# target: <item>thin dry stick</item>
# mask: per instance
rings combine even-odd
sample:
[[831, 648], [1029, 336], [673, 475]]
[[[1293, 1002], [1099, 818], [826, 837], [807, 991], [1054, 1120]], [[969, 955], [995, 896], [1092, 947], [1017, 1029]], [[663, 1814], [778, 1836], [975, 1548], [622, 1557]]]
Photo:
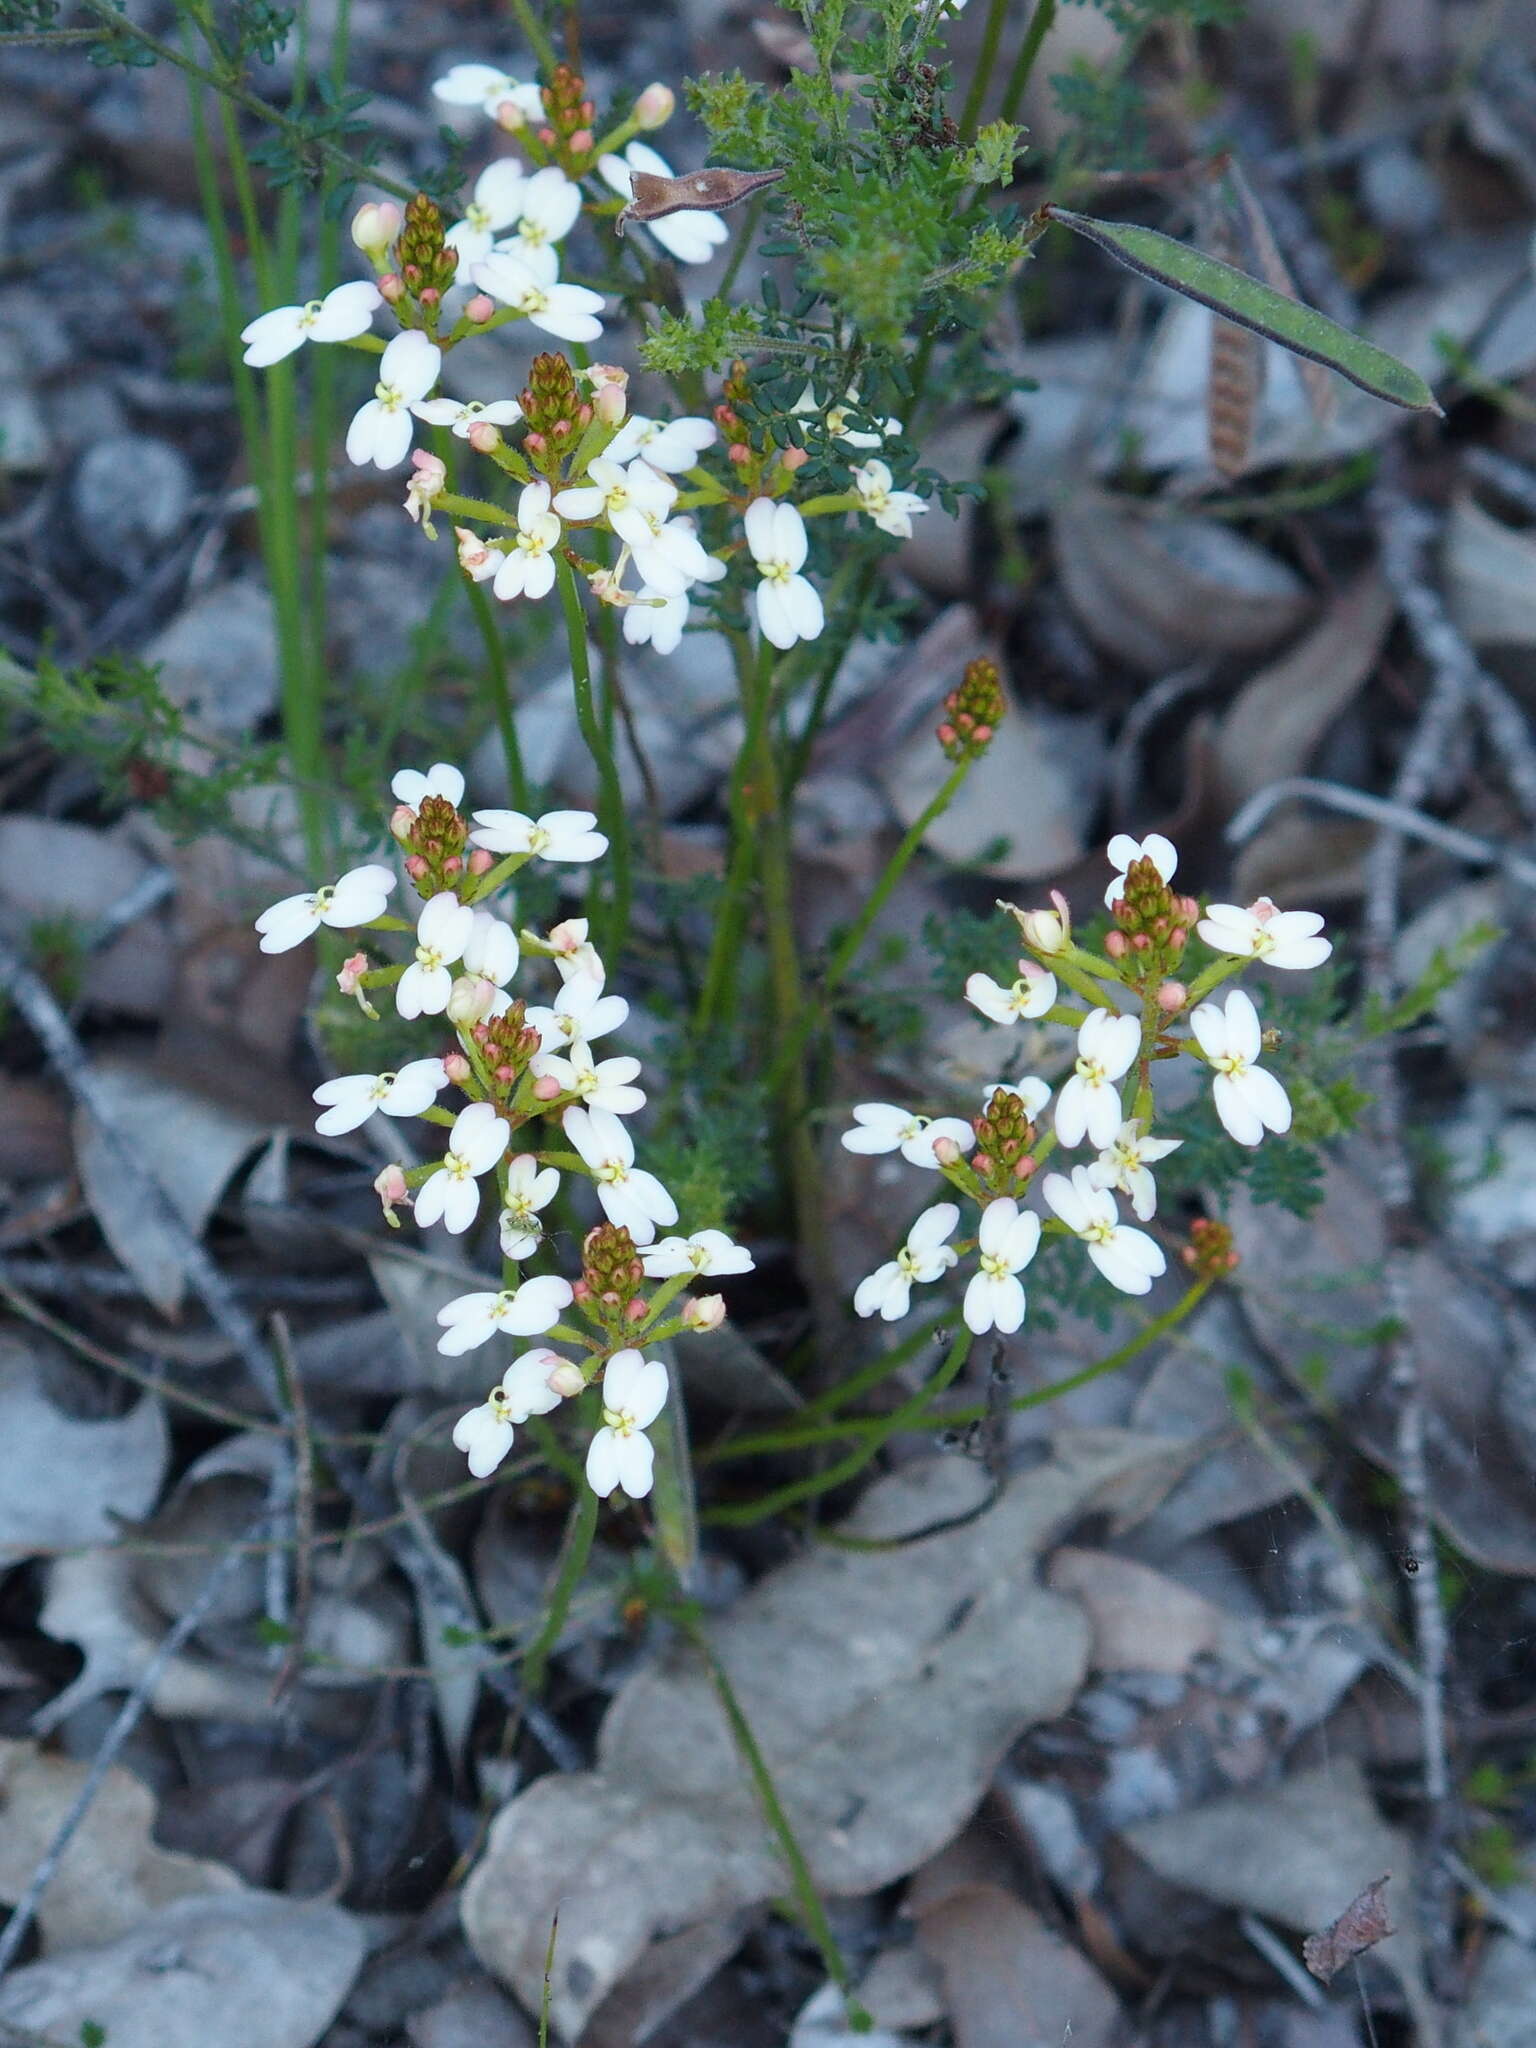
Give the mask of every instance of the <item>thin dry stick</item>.
[[[241, 1562], [241, 1550], [231, 1547], [216, 1561], [189, 1606], [173, 1625], [145, 1667], [102, 1740], [85, 1780], [0, 1934], [0, 1979], [12, 1965], [71, 1841], [101, 1789], [113, 1761], [147, 1709], [162, 1676], [212, 1608], [227, 1579]], [[268, 1520], [269, 1510], [265, 1504], [242, 1533], [252, 1536]]]
[[1249, 840], [1277, 807], [1292, 800], [1311, 800], [1340, 812], [1370, 821], [1401, 835], [1436, 845], [1467, 862], [1503, 868], [1513, 880], [1528, 888], [1536, 887], [1536, 863], [1477, 835], [1449, 826], [1418, 810], [1335, 783], [1308, 777], [1292, 777], [1268, 784], [1243, 805], [1227, 824], [1226, 838], [1238, 846]]
[[[312, 1596], [315, 1525], [314, 1445], [302, 1380], [295, 1361], [287, 1325], [281, 1315], [274, 1315], [271, 1322], [273, 1346], [284, 1386], [287, 1416], [292, 1432], [291, 1463], [291, 1514], [294, 1538], [293, 1586], [289, 1642], [273, 1685], [273, 1700], [280, 1700], [301, 1675]], [[280, 1570], [284, 1553], [274, 1552]]]

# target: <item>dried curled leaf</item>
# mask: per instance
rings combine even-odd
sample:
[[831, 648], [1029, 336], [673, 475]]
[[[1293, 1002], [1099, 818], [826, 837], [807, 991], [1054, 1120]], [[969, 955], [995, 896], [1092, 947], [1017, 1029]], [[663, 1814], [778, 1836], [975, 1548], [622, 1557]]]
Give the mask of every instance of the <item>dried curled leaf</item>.
[[1132, 270], [1210, 308], [1225, 319], [1269, 338], [1297, 355], [1324, 364], [1368, 392], [1405, 409], [1439, 413], [1440, 409], [1425, 380], [1406, 364], [1312, 308], [1300, 304], [1248, 274], [1150, 227], [1102, 220], [1047, 205], [1045, 215], [1079, 233]]
[[720, 211], [741, 203], [756, 193], [784, 177], [784, 170], [743, 171], [717, 166], [672, 178], [639, 171], [631, 171], [632, 196], [616, 220], [617, 231], [622, 235], [628, 222], [647, 223], [684, 210]]
[[1327, 1984], [1346, 1963], [1395, 1932], [1386, 1909], [1383, 1895], [1391, 1873], [1367, 1885], [1322, 1933], [1307, 1936], [1301, 1947], [1307, 1969]]

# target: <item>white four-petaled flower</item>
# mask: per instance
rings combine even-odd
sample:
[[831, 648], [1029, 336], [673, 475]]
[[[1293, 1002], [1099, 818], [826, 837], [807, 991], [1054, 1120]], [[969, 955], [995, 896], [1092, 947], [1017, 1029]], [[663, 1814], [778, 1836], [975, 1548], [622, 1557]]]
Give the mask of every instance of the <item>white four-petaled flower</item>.
[[523, 262], [545, 287], [555, 284], [559, 265], [556, 246], [571, 230], [580, 214], [582, 202], [581, 188], [556, 166], [545, 166], [523, 180], [507, 225], [516, 222], [513, 234], [496, 242], [496, 253], [508, 254]]
[[554, 1079], [563, 1095], [573, 1095], [590, 1108], [606, 1110], [618, 1116], [634, 1114], [646, 1104], [645, 1092], [632, 1084], [642, 1070], [639, 1059], [622, 1055], [596, 1062], [589, 1045], [579, 1039], [570, 1044], [568, 1055], [540, 1052], [529, 1064], [537, 1079]]
[[522, 257], [498, 250], [472, 266], [472, 281], [490, 295], [528, 319], [531, 324], [563, 340], [585, 343], [601, 338], [602, 322], [597, 316], [603, 304], [603, 295], [580, 286], [544, 280]]
[[424, 1015], [439, 1015], [446, 1010], [453, 987], [452, 966], [461, 959], [474, 931], [476, 912], [461, 902], [450, 889], [438, 892], [424, 905], [417, 923], [415, 954], [396, 987], [397, 1013], [407, 1020]]
[[470, 835], [474, 844], [500, 856], [526, 852], [547, 861], [585, 863], [598, 859], [607, 850], [608, 840], [594, 829], [595, 814], [581, 810], [548, 811], [535, 819], [514, 810], [481, 810], [472, 814], [477, 828]]
[[562, 1121], [565, 1133], [591, 1171], [600, 1204], [611, 1223], [628, 1229], [638, 1247], [649, 1246], [656, 1238], [656, 1225], [669, 1226], [679, 1220], [675, 1202], [656, 1176], [634, 1167], [634, 1143], [624, 1123], [608, 1109], [572, 1107], [565, 1109]]
[[415, 403], [411, 408], [414, 415], [428, 424], [448, 427], [456, 438], [467, 439], [475, 426], [483, 424], [501, 427], [515, 424], [523, 416], [521, 407], [516, 400], [482, 401], [460, 401], [444, 397]]
[[492, 586], [496, 597], [506, 602], [522, 595], [536, 599], [547, 595], [555, 582], [555, 565], [552, 552], [560, 543], [562, 528], [560, 519], [551, 509], [551, 493], [548, 483], [541, 480], [524, 485], [519, 494], [517, 510], [517, 531], [505, 546]]
[[478, 108], [494, 120], [509, 103], [526, 120], [539, 120], [544, 112], [541, 89], [537, 83], [522, 81], [492, 66], [481, 63], [461, 63], [454, 66], [432, 85], [433, 97], [448, 105]]
[[1204, 1002], [1193, 1011], [1190, 1022], [1194, 1038], [1215, 1072], [1213, 1097], [1218, 1116], [1231, 1138], [1245, 1146], [1258, 1146], [1266, 1129], [1281, 1135], [1291, 1127], [1291, 1104], [1277, 1078], [1257, 1064], [1263, 1046], [1258, 1015], [1250, 998], [1240, 988], [1229, 992], [1224, 1006]]
[[509, 1161], [506, 1178], [506, 1203], [499, 1221], [499, 1244], [503, 1257], [516, 1262], [531, 1256], [541, 1241], [543, 1232], [538, 1216], [558, 1191], [561, 1176], [554, 1167], [541, 1167], [533, 1154], [518, 1154]]
[[757, 620], [766, 639], [780, 650], [819, 636], [825, 623], [822, 601], [814, 586], [800, 573], [809, 550], [805, 527], [799, 511], [789, 503], [758, 497], [747, 508], [744, 520], [746, 539], [761, 578], [756, 595]]
[[1140, 1047], [1141, 1027], [1135, 1018], [1096, 1008], [1084, 1019], [1078, 1033], [1078, 1055], [1074, 1071], [1064, 1084], [1056, 1101], [1055, 1126], [1058, 1142], [1068, 1149], [1082, 1144], [1086, 1136], [1101, 1151], [1112, 1143], [1122, 1121], [1118, 1082], [1135, 1061]]
[[1116, 872], [1105, 893], [1105, 904], [1110, 907], [1123, 895], [1129, 867], [1140, 858], [1150, 860], [1165, 883], [1170, 882], [1178, 864], [1177, 850], [1164, 835], [1154, 833], [1139, 842], [1126, 833], [1113, 835], [1108, 844], [1107, 854]]
[[933, 1150], [936, 1142], [947, 1138], [962, 1148], [970, 1148], [975, 1141], [972, 1124], [957, 1117], [930, 1118], [892, 1104], [873, 1102], [853, 1106], [854, 1128], [841, 1134], [842, 1147], [857, 1154], [882, 1154], [897, 1150], [912, 1165], [937, 1169], [940, 1163]]
[[326, 1136], [338, 1136], [358, 1128], [377, 1111], [393, 1117], [418, 1117], [449, 1082], [442, 1058], [424, 1058], [409, 1062], [397, 1071], [336, 1077], [313, 1091], [313, 1100], [323, 1106], [324, 1113], [316, 1120], [316, 1132]]
[[1130, 1200], [1135, 1215], [1142, 1221], [1149, 1221], [1157, 1211], [1157, 1190], [1150, 1167], [1179, 1148], [1181, 1140], [1157, 1139], [1145, 1134], [1139, 1120], [1130, 1120], [1121, 1124], [1113, 1140], [1087, 1168], [1090, 1182], [1101, 1189], [1117, 1189]]
[[1033, 1260], [1040, 1240], [1040, 1219], [1031, 1211], [1021, 1210], [1014, 1198], [1004, 1197], [990, 1202], [982, 1213], [978, 1234], [979, 1270], [968, 1282], [963, 1302], [963, 1320], [975, 1335], [995, 1329], [1007, 1335], [1021, 1327], [1026, 1311], [1025, 1289], [1016, 1276]]
[[870, 517], [877, 528], [895, 537], [906, 539], [912, 536], [912, 517], [927, 511], [926, 502], [918, 494], [893, 488], [893, 477], [889, 466], [880, 460], [872, 460], [865, 464], [854, 466], [850, 472], [861, 503], [859, 509]]
[[451, 1300], [438, 1312], [437, 1321], [445, 1330], [436, 1347], [443, 1355], [458, 1356], [478, 1347], [499, 1333], [521, 1336], [543, 1334], [553, 1327], [574, 1297], [571, 1284], [557, 1275], [541, 1275], [524, 1282], [516, 1289], [472, 1292]]
[[957, 1204], [940, 1202], [924, 1210], [916, 1219], [895, 1259], [883, 1264], [859, 1283], [854, 1295], [854, 1310], [861, 1317], [879, 1316], [886, 1321], [897, 1321], [909, 1312], [912, 1285], [934, 1281], [958, 1262], [958, 1253], [946, 1241], [960, 1218]]
[[1320, 935], [1324, 921], [1320, 913], [1279, 911], [1270, 899], [1262, 897], [1249, 907], [1213, 902], [1196, 928], [1200, 938], [1217, 951], [1257, 959], [1276, 969], [1307, 970], [1319, 966], [1331, 956], [1332, 943]]
[[417, 810], [427, 796], [439, 797], [456, 807], [462, 802], [465, 786], [464, 776], [458, 767], [438, 761], [425, 772], [407, 768], [396, 772], [391, 781], [391, 792], [399, 802]]
[[303, 942], [322, 924], [335, 929], [348, 929], [370, 924], [385, 912], [388, 895], [395, 885], [394, 871], [375, 863], [349, 870], [334, 883], [313, 891], [284, 898], [264, 911], [254, 923], [260, 937], [260, 950], [269, 954], [283, 953]]
[[1027, 1117], [1034, 1122], [1051, 1099], [1051, 1086], [1038, 1076], [1024, 1075], [1015, 1080], [998, 1080], [988, 1085], [982, 1099], [983, 1112], [989, 1107], [994, 1093], [1000, 1090], [1017, 1096], [1022, 1103]]
[[417, 1193], [415, 1204], [416, 1221], [424, 1229], [441, 1220], [450, 1233], [459, 1235], [471, 1227], [479, 1207], [478, 1178], [491, 1171], [504, 1154], [511, 1129], [488, 1102], [469, 1103], [456, 1117], [442, 1165], [426, 1179]]
[[466, 204], [464, 218], [446, 232], [445, 243], [457, 251], [463, 272], [491, 253], [498, 233], [517, 219], [527, 178], [520, 164], [510, 157], [495, 159], [478, 176], [471, 200]]
[[718, 1229], [703, 1229], [687, 1237], [666, 1237], [647, 1249], [641, 1256], [646, 1275], [654, 1280], [687, 1274], [698, 1276], [725, 1276], [754, 1270], [752, 1254]]
[[658, 1417], [667, 1398], [668, 1380], [665, 1366], [658, 1360], [645, 1360], [636, 1348], [616, 1352], [607, 1362], [602, 1381], [603, 1423], [589, 1446], [586, 1462], [586, 1478], [599, 1498], [606, 1498], [618, 1487], [631, 1499], [641, 1499], [651, 1491], [654, 1459], [653, 1447], [644, 1432]]
[[986, 973], [974, 973], [967, 978], [964, 990], [965, 998], [992, 1022], [1010, 1024], [1043, 1017], [1057, 1002], [1058, 986], [1055, 976], [1036, 967], [1034, 962], [1020, 962], [1021, 976], [1007, 989]]
[[530, 1415], [544, 1415], [559, 1405], [561, 1396], [551, 1385], [551, 1376], [565, 1363], [556, 1352], [540, 1347], [517, 1358], [484, 1402], [460, 1417], [453, 1431], [454, 1446], [467, 1455], [471, 1475], [482, 1479], [494, 1472], [512, 1448], [515, 1436], [514, 1425], [526, 1421]]
[[463, 946], [461, 959], [468, 974], [487, 980], [502, 989], [512, 978], [519, 964], [520, 948], [516, 932], [488, 909], [474, 909], [472, 926]]
[[719, 439], [716, 424], [706, 418], [686, 416], [666, 422], [637, 414], [629, 416], [604, 452], [612, 462], [624, 464], [639, 456], [656, 469], [673, 475], [695, 468], [702, 453]]
[[354, 281], [337, 286], [322, 299], [274, 309], [257, 317], [242, 330], [240, 338], [246, 345], [243, 360], [249, 367], [267, 367], [285, 358], [308, 341], [332, 343], [353, 339], [368, 331], [374, 310], [384, 302], [374, 282]]
[[1091, 1167], [1075, 1166], [1069, 1179], [1061, 1174], [1045, 1175], [1042, 1192], [1047, 1203], [1068, 1229], [1087, 1245], [1090, 1259], [1107, 1280], [1120, 1291], [1141, 1296], [1150, 1290], [1152, 1280], [1166, 1270], [1164, 1251], [1146, 1233], [1119, 1222], [1113, 1195], [1093, 1183]]
[[397, 467], [410, 451], [412, 436], [412, 406], [426, 397], [438, 379], [443, 352], [417, 329], [397, 334], [382, 353], [374, 396], [355, 413], [346, 437], [346, 454], [357, 466], [372, 463], [382, 470]]

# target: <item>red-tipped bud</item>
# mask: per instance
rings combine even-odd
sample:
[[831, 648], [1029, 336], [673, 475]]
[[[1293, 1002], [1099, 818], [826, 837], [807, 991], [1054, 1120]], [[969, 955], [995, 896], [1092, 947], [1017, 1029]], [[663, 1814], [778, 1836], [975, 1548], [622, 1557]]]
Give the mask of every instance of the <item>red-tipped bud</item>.
[[493, 423], [478, 420], [469, 430], [467, 437], [471, 447], [481, 454], [492, 455], [503, 443], [502, 431]]
[[552, 1076], [542, 1076], [535, 1081], [532, 1092], [536, 1100], [547, 1102], [556, 1099], [564, 1092], [558, 1080]]
[[1181, 1010], [1188, 1001], [1188, 989], [1183, 983], [1173, 980], [1169, 980], [1162, 983], [1157, 992], [1156, 1000], [1159, 1009], [1171, 1016]]
[[378, 279], [378, 290], [386, 302], [392, 305], [400, 303], [406, 295], [406, 286], [400, 275], [388, 273]]
[[420, 855], [411, 855], [406, 858], [404, 864], [406, 872], [413, 881], [420, 881], [428, 873], [429, 863]]
[[473, 1070], [469, 1061], [462, 1052], [455, 1051], [445, 1055], [443, 1062], [444, 1069], [451, 1083], [461, 1086], [470, 1079]]
[[495, 856], [485, 848], [476, 848], [470, 853], [468, 861], [468, 870], [471, 875], [480, 876], [488, 872], [495, 864]]
[[464, 317], [476, 325], [484, 324], [492, 318], [496, 310], [495, 301], [487, 294], [477, 293], [467, 303], [464, 309]]
[[1112, 960], [1122, 960], [1127, 953], [1129, 943], [1125, 934], [1117, 930], [1111, 930], [1105, 938], [1105, 951]]
[[941, 1167], [951, 1167], [957, 1164], [962, 1157], [960, 1145], [951, 1137], [944, 1136], [934, 1139], [932, 1148], [935, 1157]]
[[639, 1297], [634, 1297], [628, 1303], [624, 1312], [627, 1319], [637, 1323], [645, 1320], [648, 1313], [648, 1305], [645, 1300]]
[[782, 468], [792, 473], [803, 467], [810, 459], [809, 451], [804, 448], [792, 446], [781, 450], [779, 460]]
[[570, 136], [568, 146], [574, 154], [584, 155], [591, 151], [595, 139], [589, 126], [577, 130]]

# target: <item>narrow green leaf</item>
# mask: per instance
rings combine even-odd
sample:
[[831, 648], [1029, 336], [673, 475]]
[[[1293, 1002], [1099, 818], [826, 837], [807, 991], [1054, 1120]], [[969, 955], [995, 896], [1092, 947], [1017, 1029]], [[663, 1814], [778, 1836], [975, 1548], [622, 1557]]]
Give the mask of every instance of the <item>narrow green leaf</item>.
[[1371, 394], [1410, 410], [1441, 412], [1431, 390], [1415, 370], [1316, 310], [1296, 302], [1246, 273], [1149, 227], [1100, 220], [1049, 205], [1047, 215], [1085, 237], [1131, 269], [1306, 358], [1322, 363]]

